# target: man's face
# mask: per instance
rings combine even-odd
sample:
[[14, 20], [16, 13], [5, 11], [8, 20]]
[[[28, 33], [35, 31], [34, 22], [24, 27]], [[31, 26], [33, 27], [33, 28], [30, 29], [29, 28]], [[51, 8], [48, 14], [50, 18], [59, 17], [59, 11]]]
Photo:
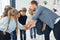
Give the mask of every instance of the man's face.
[[30, 7], [29, 10], [28, 10], [30, 15], [31, 15], [35, 14], [32, 12], [34, 12]]
[[35, 10], [36, 10], [37, 6], [34, 4], [30, 4], [30, 9]]
[[35, 4], [30, 4], [29, 11], [30, 14], [33, 15], [37, 7]]

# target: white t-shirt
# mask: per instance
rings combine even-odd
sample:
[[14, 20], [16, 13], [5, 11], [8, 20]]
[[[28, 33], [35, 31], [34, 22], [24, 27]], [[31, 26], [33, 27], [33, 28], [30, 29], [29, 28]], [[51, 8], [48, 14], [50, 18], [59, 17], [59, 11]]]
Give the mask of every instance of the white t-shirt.
[[[28, 14], [27, 17], [26, 25], [27, 24], [29, 24], [27, 23], [31, 21], [29, 20], [31, 20], [33, 15]], [[36, 26], [34, 25], [36, 24], [32, 25], [32, 27]]]

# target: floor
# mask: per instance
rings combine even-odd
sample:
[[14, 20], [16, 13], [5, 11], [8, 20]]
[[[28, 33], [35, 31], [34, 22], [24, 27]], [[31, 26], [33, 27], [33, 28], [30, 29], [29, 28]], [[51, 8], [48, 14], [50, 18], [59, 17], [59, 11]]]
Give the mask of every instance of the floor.
[[[30, 30], [27, 30], [26, 33], [27, 35], [27, 39], [25, 40], [44, 40], [44, 35], [39, 35], [35, 34], [37, 35], [36, 39], [31, 39], [30, 36]], [[51, 31], [50, 38], [50, 40], [55, 40], [53, 33], [53, 31]], [[18, 33], [17, 38], [18, 36], [17, 40], [20, 40], [20, 35], [19, 37], [20, 33]]]

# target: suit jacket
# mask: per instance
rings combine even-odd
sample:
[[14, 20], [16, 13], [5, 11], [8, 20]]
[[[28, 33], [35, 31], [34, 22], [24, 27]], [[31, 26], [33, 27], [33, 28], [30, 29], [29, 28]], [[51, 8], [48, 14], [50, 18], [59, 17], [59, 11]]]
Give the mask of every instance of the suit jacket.
[[44, 23], [46, 23], [49, 27], [53, 29], [54, 28], [54, 24], [55, 20], [59, 17], [56, 13], [52, 12], [53, 11], [45, 7], [41, 6], [39, 6], [35, 12], [34, 17], [33, 15], [32, 20], [36, 20], [39, 19]]

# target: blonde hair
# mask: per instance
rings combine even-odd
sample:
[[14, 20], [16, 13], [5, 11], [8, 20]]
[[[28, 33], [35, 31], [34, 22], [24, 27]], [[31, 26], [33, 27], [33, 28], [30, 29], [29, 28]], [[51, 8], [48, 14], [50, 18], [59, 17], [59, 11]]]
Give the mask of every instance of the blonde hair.
[[13, 8], [14, 9], [9, 10], [8, 13], [8, 25], [9, 25], [11, 18], [11, 16], [14, 16], [15, 17], [16, 27], [18, 26], [18, 22], [16, 21], [18, 21], [16, 17], [16, 16], [18, 13], [18, 11], [17, 10]]

